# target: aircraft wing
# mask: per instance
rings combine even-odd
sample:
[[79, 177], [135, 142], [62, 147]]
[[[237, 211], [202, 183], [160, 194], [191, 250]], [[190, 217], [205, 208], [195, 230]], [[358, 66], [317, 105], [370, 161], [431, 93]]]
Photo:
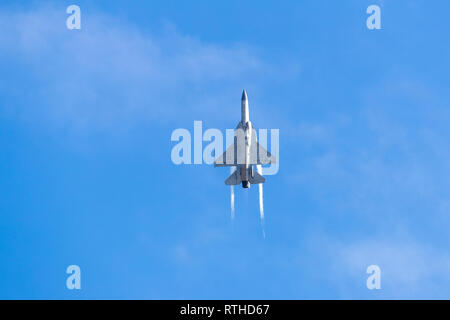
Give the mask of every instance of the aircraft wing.
[[257, 142], [256, 144], [257, 146], [257, 159], [258, 159], [256, 164], [261, 165], [276, 163], [276, 158], [268, 151]]
[[234, 143], [229, 146], [225, 152], [214, 161], [214, 167], [237, 166], [237, 150], [236, 143]]
[[237, 170], [233, 172], [233, 173], [225, 182], [226, 185], [237, 185], [241, 183], [242, 182], [241, 177], [239, 170]]
[[[243, 140], [235, 136], [234, 139], [234, 143], [230, 145], [227, 149], [222, 155], [215, 159], [214, 164], [215, 167], [235, 166], [245, 163], [245, 152], [244, 148], [245, 146]], [[250, 156], [248, 164], [253, 165], [265, 165], [273, 163], [276, 163], [276, 158], [262, 146], [256, 141], [256, 134], [253, 134], [253, 138], [252, 146], [250, 149]]]
[[260, 184], [265, 182], [266, 181], [265, 178], [256, 171], [251, 168], [249, 173], [249, 182], [252, 184]]

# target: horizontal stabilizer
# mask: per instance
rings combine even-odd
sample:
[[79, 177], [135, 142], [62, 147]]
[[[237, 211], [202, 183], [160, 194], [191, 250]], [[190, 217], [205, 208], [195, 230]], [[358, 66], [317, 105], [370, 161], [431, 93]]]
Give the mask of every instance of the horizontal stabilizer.
[[249, 171], [249, 182], [252, 184], [261, 184], [265, 182], [265, 178], [252, 168], [250, 168]]
[[237, 185], [241, 183], [241, 178], [240, 173], [239, 175], [240, 170], [236, 170], [225, 182], [226, 185]]

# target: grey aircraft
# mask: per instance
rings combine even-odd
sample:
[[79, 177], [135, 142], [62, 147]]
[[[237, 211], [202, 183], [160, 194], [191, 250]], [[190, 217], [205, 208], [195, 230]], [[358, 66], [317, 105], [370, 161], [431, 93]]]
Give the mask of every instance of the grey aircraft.
[[265, 182], [265, 178], [256, 171], [254, 165], [263, 165], [276, 163], [276, 159], [263, 147], [257, 141], [256, 131], [249, 119], [249, 107], [247, 94], [245, 89], [242, 94], [241, 103], [241, 119], [236, 128], [234, 135], [234, 141], [221, 156], [217, 157], [214, 163], [214, 167], [237, 167], [234, 172], [225, 182], [226, 185], [237, 185], [242, 183], [243, 188], [249, 188], [251, 184], [260, 184]]

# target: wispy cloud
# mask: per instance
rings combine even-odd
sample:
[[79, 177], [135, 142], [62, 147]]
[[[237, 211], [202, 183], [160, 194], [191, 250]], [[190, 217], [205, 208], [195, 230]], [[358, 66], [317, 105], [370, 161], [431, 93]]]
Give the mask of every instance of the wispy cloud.
[[[321, 199], [322, 204], [331, 205], [323, 199], [330, 199], [330, 195], [338, 193], [339, 197], [333, 197], [332, 207], [357, 212], [359, 216], [376, 217], [375, 221], [393, 217], [406, 220], [412, 215], [422, 215], [423, 219], [428, 221], [438, 210], [442, 201], [448, 203], [449, 175], [450, 169], [447, 142], [450, 137], [450, 131], [446, 124], [448, 117], [448, 108], [444, 103], [450, 103], [441, 92], [437, 92], [428, 84], [422, 81], [407, 80], [401, 77], [388, 78], [385, 82], [380, 84], [381, 88], [370, 88], [362, 99], [359, 111], [347, 114], [343, 112], [330, 119], [310, 123], [306, 122], [299, 125], [296, 138], [305, 152], [301, 160], [302, 166], [297, 170], [298, 174], [288, 177], [290, 183], [307, 185], [315, 190], [311, 194]], [[426, 216], [422, 210], [427, 210]]]
[[[448, 298], [450, 256], [448, 252], [448, 237], [450, 186], [450, 172], [448, 144], [450, 132], [447, 122], [449, 101], [445, 92], [440, 90], [440, 86], [412, 76], [408, 78], [397, 73], [374, 86], [360, 91], [364, 93], [359, 100], [358, 110], [344, 110], [321, 120], [302, 122], [288, 139], [299, 141], [302, 157], [298, 158], [299, 165], [295, 175], [286, 176], [286, 180], [317, 206], [311, 225], [319, 230], [318, 234], [309, 234], [304, 241], [311, 241], [315, 258], [324, 258], [331, 266], [329, 280], [339, 286], [341, 298]], [[366, 268], [372, 264], [378, 264], [382, 270], [382, 289], [379, 293], [370, 292], [365, 288]]]
[[66, 13], [60, 8], [47, 7], [33, 11], [21, 12], [0, 10], [0, 26], [2, 30], [0, 37], [1, 62], [0, 67], [4, 75], [0, 81], [0, 95], [3, 101], [10, 101], [1, 105], [4, 112], [13, 113], [30, 121], [43, 120], [77, 129], [108, 129], [133, 123], [157, 121], [166, 122], [172, 117], [190, 114], [193, 118], [224, 117], [220, 110], [227, 106], [229, 99], [225, 98], [232, 90], [235, 96], [250, 78], [257, 79], [267, 68], [260, 58], [254, 55], [251, 48], [241, 44], [225, 46], [213, 43], [208, 43], [181, 33], [174, 26], [166, 25], [157, 35], [142, 31], [127, 22], [99, 14], [91, 14], [83, 20], [82, 30], [67, 30], [65, 26]]
[[448, 272], [450, 265], [450, 255], [439, 251], [432, 247], [419, 243], [409, 236], [402, 236], [398, 238], [384, 238], [364, 240], [351, 244], [338, 244], [334, 247], [337, 258], [334, 265], [336, 271], [334, 280], [341, 288], [342, 293], [348, 298], [361, 298], [367, 296], [362, 294], [358, 287], [365, 291], [365, 280], [368, 276], [365, 271], [369, 265], [378, 265], [381, 269], [381, 284], [382, 288], [379, 293], [386, 298], [445, 298], [449, 295], [450, 276]]

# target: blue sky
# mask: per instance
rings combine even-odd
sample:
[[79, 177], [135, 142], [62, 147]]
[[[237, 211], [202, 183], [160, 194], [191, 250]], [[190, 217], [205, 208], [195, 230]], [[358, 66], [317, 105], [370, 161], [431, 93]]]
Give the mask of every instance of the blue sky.
[[[144, 1], [91, 1], [25, 2], [5, 1], [0, 5], [0, 252], [0, 298], [45, 299], [347, 299], [450, 298], [450, 150], [448, 77], [450, 46], [445, 22], [450, 8], [448, 1], [374, 0], [251, 2], [172, 1], [154, 2]], [[257, 128], [280, 128], [280, 169], [277, 175], [267, 177], [264, 193], [266, 239], [262, 237], [259, 215], [257, 188], [236, 190], [236, 219], [230, 220], [229, 190], [223, 183], [230, 172], [205, 165], [177, 166], [170, 161], [172, 130], [179, 128], [193, 129], [193, 120], [202, 120], [204, 128], [235, 128], [240, 116], [240, 93], [246, 87], [250, 101], [250, 117]], [[66, 6], [73, 4], [81, 6], [82, 30], [66, 30]], [[66, 267], [73, 264], [81, 266], [82, 290], [66, 290]], [[366, 29], [366, 8], [373, 3], [381, 7], [382, 31]], [[366, 289], [366, 268], [375, 263], [382, 269], [381, 291]]]

